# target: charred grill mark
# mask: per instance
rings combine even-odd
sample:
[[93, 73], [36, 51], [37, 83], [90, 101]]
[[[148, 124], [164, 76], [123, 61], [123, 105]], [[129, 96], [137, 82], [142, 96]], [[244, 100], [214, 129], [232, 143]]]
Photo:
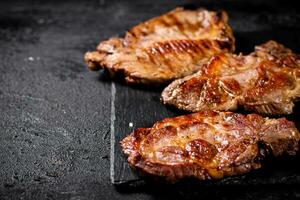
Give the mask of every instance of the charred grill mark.
[[170, 44], [169, 43], [165, 43], [164, 47], [165, 51], [169, 53], [171, 50], [172, 49]]
[[180, 42], [178, 42], [178, 45], [180, 52], [186, 52], [187, 49], [185, 45], [186, 42], [184, 41]]
[[[178, 132], [186, 131], [190, 129], [191, 130], [196, 127], [197, 128], [197, 132], [200, 136], [202, 134], [207, 130], [213, 128], [213, 126], [212, 128], [209, 124], [202, 122], [204, 121], [198, 121], [198, 120], [194, 118], [189, 118], [191, 119], [187, 119], [184, 124], [182, 124], [178, 125]], [[189, 136], [188, 134], [187, 137]]]
[[202, 48], [203, 47], [206, 49], [211, 49], [211, 44], [210, 46], [207, 42], [209, 41], [203, 40], [201, 46], [202, 44]]
[[193, 53], [199, 55], [206, 55], [204, 54], [208, 51], [202, 49], [202, 47], [203, 43], [208, 50], [209, 48], [209, 46], [206, 41], [202, 41], [184, 40], [172, 40], [174, 41], [159, 42], [155, 43], [150, 47], [147, 48], [146, 51], [148, 54], [157, 55], [163, 56], [164, 54], [173, 53], [184, 53], [188, 54], [189, 53]]
[[204, 42], [202, 41], [197, 42], [195, 41], [191, 41], [192, 43], [191, 47], [192, 45], [192, 51], [196, 53], [198, 53], [202, 55], [203, 55], [205, 51], [202, 49], [201, 44]]
[[[196, 64], [210, 56], [214, 53], [218, 53], [221, 49], [215, 43], [214, 38], [224, 37], [221, 29], [222, 23], [226, 25], [227, 21], [219, 18], [217, 25], [213, 20], [215, 12], [200, 9], [194, 11], [186, 10], [182, 9], [176, 9], [163, 15], [141, 23], [127, 31], [124, 38], [110, 38], [109, 40], [101, 42], [95, 52], [99, 53], [94, 58], [86, 56], [85, 61], [91, 70], [97, 70], [101, 68], [107, 69], [113, 77], [115, 73], [124, 72], [126, 82], [133, 83], [140, 83], [151, 84], [155, 83], [159, 84], [194, 73], [200, 67]], [[225, 30], [227, 40], [231, 41], [231, 45], [234, 46], [233, 37], [231, 31]], [[136, 53], [140, 51], [142, 55]], [[210, 33], [213, 33], [213, 39], [212, 37]], [[204, 22], [206, 23], [204, 28]]]
[[156, 64], [156, 60], [153, 56], [153, 55], [152, 51], [151, 53], [147, 53], [149, 59], [151, 63]]
[[157, 52], [161, 57], [165, 52], [165, 50], [163, 49], [165, 49], [162, 45], [162, 43], [155, 43], [154, 46], [155, 52]]
[[300, 56], [298, 55], [290, 55], [285, 58], [287, 59], [283, 59], [283, 64], [289, 67], [298, 68], [299, 64], [298, 65], [300, 58]]

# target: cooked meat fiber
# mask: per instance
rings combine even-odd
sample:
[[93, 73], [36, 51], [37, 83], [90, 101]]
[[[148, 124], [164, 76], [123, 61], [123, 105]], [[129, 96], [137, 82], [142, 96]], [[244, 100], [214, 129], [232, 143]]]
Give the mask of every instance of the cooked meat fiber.
[[220, 179], [224, 177], [242, 174], [261, 167], [262, 160], [268, 155], [280, 156], [285, 154], [290, 155], [294, 155], [298, 149], [298, 144], [300, 135], [292, 121], [288, 121], [284, 118], [276, 119], [272, 119], [264, 118], [256, 114], [245, 115], [228, 112], [220, 112], [206, 111], [173, 118], [168, 118], [154, 124], [153, 128], [139, 128], [120, 142], [124, 152], [128, 155], [128, 161], [131, 165], [148, 174], [163, 177], [168, 180], [173, 181], [187, 177], [193, 177], [201, 180], [210, 179]]
[[85, 55], [85, 60], [91, 70], [97, 70], [101, 68], [107, 69], [113, 75], [116, 73], [124, 74], [125, 80], [129, 83], [135, 83], [158, 84], [168, 82], [174, 79], [183, 77], [191, 74], [195, 72], [199, 69], [199, 63], [217, 53], [234, 51], [234, 39], [230, 28], [227, 23], [227, 14], [223, 11], [218, 13], [201, 9], [195, 10], [186, 10], [182, 8], [178, 8], [165, 14], [142, 23], [132, 28], [126, 33], [124, 38], [115, 37], [100, 43], [95, 52], [87, 52]]
[[181, 79], [176, 80], [169, 85], [162, 93], [162, 100], [164, 103], [176, 106], [177, 108], [193, 112], [208, 110], [218, 110], [222, 111], [235, 110], [239, 107], [243, 107], [247, 110], [255, 111], [264, 114], [289, 114], [293, 112], [294, 103], [300, 96], [300, 56], [295, 54], [289, 49], [285, 48], [284, 46], [273, 41], [271, 41], [256, 47], [254, 52], [247, 56], [224, 53], [213, 57], [206, 63], [201, 66], [202, 70], [194, 74]]

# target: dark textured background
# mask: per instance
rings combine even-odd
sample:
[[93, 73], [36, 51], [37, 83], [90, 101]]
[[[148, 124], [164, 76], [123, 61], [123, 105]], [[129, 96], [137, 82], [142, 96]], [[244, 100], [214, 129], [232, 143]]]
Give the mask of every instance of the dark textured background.
[[[167, 11], [179, 5], [195, 2], [199, 5], [214, 9], [223, 8], [229, 12], [230, 22], [237, 40], [237, 51], [250, 52], [254, 45], [273, 38], [300, 53], [300, 35], [300, 19], [299, 6], [289, 1], [208, 1], [161, 1], [157, 0], [131, 1], [66, 1], [0, 1], [0, 199], [159, 199], [163, 198], [184, 199], [190, 198], [205, 199], [210, 198], [233, 199], [300, 199], [299, 184], [294, 183], [295, 179], [283, 177], [274, 181], [284, 184], [270, 184], [262, 186], [238, 186], [190, 187], [166, 185], [160, 186], [155, 184], [140, 188], [114, 187], [110, 181], [110, 164], [109, 160], [110, 148], [111, 98], [111, 81], [102, 73], [88, 72], [82, 58], [85, 51], [94, 49], [98, 42], [113, 35], [123, 34], [125, 30], [139, 22]], [[159, 102], [159, 91], [145, 90], [126, 87], [116, 82], [115, 108], [116, 114], [115, 131], [131, 131], [127, 124], [132, 121], [135, 127], [142, 126], [149, 126], [155, 121], [167, 115], [173, 115], [177, 112], [163, 107]], [[291, 160], [282, 162], [289, 166], [298, 165], [299, 156]], [[291, 118], [296, 119], [299, 107]]]

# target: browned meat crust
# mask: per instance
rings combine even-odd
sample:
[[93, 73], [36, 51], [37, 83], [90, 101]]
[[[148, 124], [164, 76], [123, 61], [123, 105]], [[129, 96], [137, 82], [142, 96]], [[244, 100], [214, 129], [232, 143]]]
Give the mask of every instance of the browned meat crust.
[[201, 180], [210, 179], [219, 179], [228, 176], [242, 174], [261, 167], [261, 162], [267, 154], [272, 154], [278, 156], [283, 154], [294, 155], [298, 149], [299, 133], [293, 123], [283, 118], [277, 119], [268, 119], [255, 114], [244, 115], [228, 112], [218, 112], [208, 111], [172, 118], [168, 118], [154, 124], [153, 128], [139, 128], [121, 141], [121, 145], [124, 151], [128, 156], [128, 161], [131, 165], [148, 174], [163, 177], [171, 181], [177, 180], [186, 177], [194, 177]]
[[127, 32], [124, 38], [112, 38], [99, 44], [96, 51], [85, 53], [85, 60], [91, 70], [97, 70], [101, 68], [105, 68], [112, 74], [119, 72], [123, 73], [128, 83], [136, 83], [159, 84], [194, 73], [199, 69], [199, 63], [217, 53], [232, 51], [234, 50], [234, 38], [231, 30], [227, 22], [227, 14], [223, 11], [218, 13], [200, 9], [194, 11], [178, 8], [161, 16], [153, 18], [134, 27]]
[[295, 54], [289, 49], [285, 48], [284, 46], [273, 41], [270, 41], [262, 45], [256, 47], [254, 52], [247, 56], [225, 53], [212, 57], [209, 62], [203, 64], [200, 71], [193, 75], [173, 81], [162, 93], [162, 101], [166, 104], [173, 105], [181, 109], [193, 112], [208, 110], [234, 110], [240, 106], [246, 109], [265, 114], [290, 114], [293, 110], [294, 103], [300, 96], [300, 56]]

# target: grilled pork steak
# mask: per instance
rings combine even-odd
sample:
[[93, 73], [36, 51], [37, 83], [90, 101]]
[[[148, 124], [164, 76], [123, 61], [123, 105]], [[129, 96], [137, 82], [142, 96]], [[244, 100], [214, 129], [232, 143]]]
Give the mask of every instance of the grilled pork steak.
[[285, 48], [284, 46], [273, 41], [270, 41], [266, 43], [256, 47], [254, 52], [247, 56], [224, 53], [215, 56], [202, 66], [200, 71], [194, 74], [181, 79], [176, 80], [169, 85], [162, 93], [162, 101], [166, 104], [173, 105], [181, 109], [193, 112], [208, 110], [235, 110], [239, 106], [243, 107], [247, 110], [250, 110], [265, 114], [288, 114], [292, 113], [294, 104], [293, 101], [297, 100], [300, 96], [300, 56], [295, 54], [289, 49]]
[[210, 179], [218, 179], [229, 176], [242, 174], [261, 167], [261, 162], [267, 154], [272, 154], [278, 156], [285, 154], [294, 155], [298, 149], [298, 144], [300, 135], [292, 121], [288, 121], [284, 118], [276, 119], [272, 119], [264, 118], [256, 114], [245, 115], [228, 112], [220, 112], [206, 111], [173, 118], [168, 118], [154, 124], [152, 128], [139, 128], [121, 141], [121, 145], [124, 151], [128, 156], [128, 162], [133, 166], [149, 174], [163, 177], [171, 181], [186, 177], [194, 177], [201, 180]]
[[234, 38], [231, 30], [227, 23], [227, 14], [223, 11], [218, 13], [200, 9], [194, 11], [178, 8], [170, 12], [142, 23], [134, 27], [127, 32], [124, 38], [119, 38], [115, 37], [100, 43], [95, 52], [87, 52], [85, 55], [85, 60], [91, 70], [97, 70], [101, 68], [105, 68], [112, 74], [120, 72], [124, 74], [125, 80], [129, 83], [137, 83], [158, 84], [168, 82], [174, 79], [183, 77], [191, 74], [195, 72], [199, 69], [201, 61], [206, 60], [216, 53], [234, 51]]

